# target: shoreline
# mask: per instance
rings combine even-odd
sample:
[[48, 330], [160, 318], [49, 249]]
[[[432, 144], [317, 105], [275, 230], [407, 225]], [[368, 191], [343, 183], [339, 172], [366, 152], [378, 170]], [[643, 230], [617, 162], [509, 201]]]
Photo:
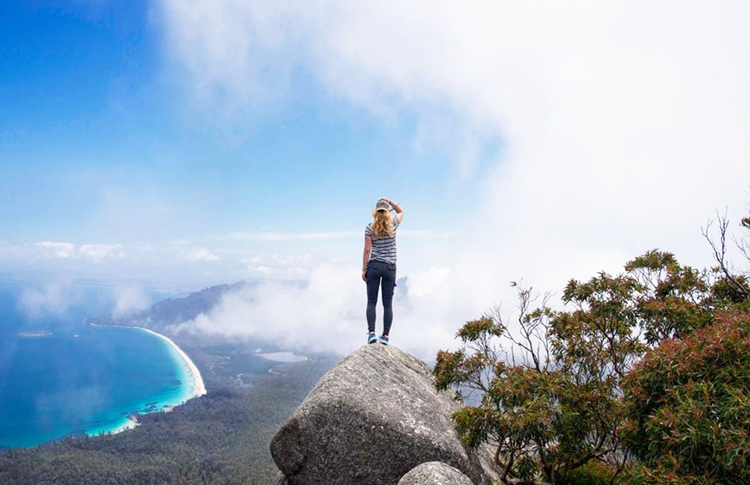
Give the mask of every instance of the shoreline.
[[192, 380], [192, 394], [176, 405], [182, 404], [188, 400], [197, 397], [207, 394], [207, 391], [203, 380], [199, 370], [186, 353], [169, 338], [166, 336], [144, 327], [128, 327], [140, 329], [163, 339], [164, 339], [183, 361], [187, 367], [188, 371]]
[[90, 436], [98, 436], [104, 434], [116, 434], [126, 430], [133, 429], [140, 425], [141, 423], [131, 419], [128, 417], [123, 424], [118, 425], [116, 428], [109, 430], [96, 431], [91, 434], [85, 433]]
[[[201, 373], [197, 367], [183, 350], [169, 338], [159, 333], [144, 327], [119, 325], [101, 325], [84, 321], [85, 324], [95, 327], [102, 328], [112, 327], [142, 330], [160, 338], [164, 340], [175, 355], [179, 357], [182, 362], [181, 367], [185, 366], [187, 377], [192, 380], [190, 384], [186, 383], [182, 383], [187, 389], [187, 394], [181, 397], [179, 402], [166, 404], [160, 410], [151, 412], [169, 412], [176, 406], [183, 404], [190, 399], [208, 394]], [[116, 434], [139, 426], [141, 423], [130, 417], [137, 414], [142, 410], [137, 410], [131, 412], [125, 419], [116, 425], [108, 429], [99, 429], [90, 433], [85, 433], [91, 436], [97, 436], [103, 434]]]

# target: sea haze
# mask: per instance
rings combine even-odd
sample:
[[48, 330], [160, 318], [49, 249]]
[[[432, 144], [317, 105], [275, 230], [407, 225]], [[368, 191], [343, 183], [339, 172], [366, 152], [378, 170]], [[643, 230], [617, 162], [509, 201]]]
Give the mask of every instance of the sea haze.
[[[183, 401], [191, 391], [184, 363], [163, 339], [138, 329], [93, 327], [82, 323], [84, 318], [111, 311], [115, 304], [111, 287], [91, 284], [67, 283], [62, 290], [56, 286], [52, 291], [43, 283], [22, 283], [3, 280], [0, 284], [0, 448], [30, 446], [73, 434], [94, 434], [118, 430], [131, 423], [129, 413], [154, 411]], [[152, 290], [146, 293], [152, 302], [175, 294]], [[42, 302], [44, 295], [54, 300], [54, 306]], [[40, 312], [29, 305], [40, 304]]]

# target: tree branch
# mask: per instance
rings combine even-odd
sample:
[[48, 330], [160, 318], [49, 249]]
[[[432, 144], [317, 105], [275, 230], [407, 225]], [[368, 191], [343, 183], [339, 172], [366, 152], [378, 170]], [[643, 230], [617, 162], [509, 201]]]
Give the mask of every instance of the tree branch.
[[714, 258], [718, 265], [719, 270], [723, 273], [731, 287], [740, 294], [747, 298], [750, 294], [746, 288], [740, 283], [730, 270], [726, 262], [726, 235], [729, 222], [726, 213], [722, 216], [717, 212], [718, 225], [719, 231], [719, 241], [718, 246], [710, 235], [710, 228], [714, 221], [709, 220], [705, 229], [701, 228], [701, 233], [708, 242], [711, 247], [714, 254]]

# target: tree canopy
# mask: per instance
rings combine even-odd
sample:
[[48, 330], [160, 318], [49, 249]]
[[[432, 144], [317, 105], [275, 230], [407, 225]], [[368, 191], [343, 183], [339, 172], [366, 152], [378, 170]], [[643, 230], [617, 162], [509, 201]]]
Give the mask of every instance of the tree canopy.
[[[704, 231], [718, 264], [713, 268], [700, 270], [681, 265], [670, 252], [652, 250], [628, 262], [620, 275], [600, 273], [587, 281], [571, 280], [562, 293], [563, 310], [550, 308], [548, 295], [535, 295], [531, 289], [517, 285], [519, 308], [516, 322], [505, 322], [498, 308], [462, 326], [456, 335], [464, 344], [458, 351], [439, 351], [434, 372], [438, 389], [454, 389], [461, 398], [479, 392], [481, 399], [476, 406], [465, 405], [453, 418], [459, 434], [471, 449], [488, 442], [496, 451], [495, 458], [503, 484], [643, 483], [668, 484], [749, 483], [750, 471], [750, 394], [750, 294], [745, 273], [733, 271], [726, 258], [727, 219], [719, 217], [719, 241], [710, 238], [710, 224]], [[750, 229], [750, 217], [742, 220], [743, 228]], [[737, 246], [748, 256], [741, 241]]]

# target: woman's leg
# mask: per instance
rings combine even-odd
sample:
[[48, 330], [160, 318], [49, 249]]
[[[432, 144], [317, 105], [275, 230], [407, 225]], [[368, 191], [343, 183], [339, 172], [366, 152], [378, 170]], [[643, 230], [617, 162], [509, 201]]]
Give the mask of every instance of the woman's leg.
[[368, 332], [375, 332], [376, 310], [376, 306], [381, 278], [377, 263], [373, 262], [369, 262], [367, 268], [366, 276], [367, 282], [367, 307], [366, 314], [368, 326]]
[[389, 335], [389, 334], [393, 319], [392, 303], [394, 292], [396, 276], [396, 268], [392, 265], [387, 265], [383, 270], [382, 284], [383, 290], [382, 299], [384, 310], [384, 326], [383, 335]]

